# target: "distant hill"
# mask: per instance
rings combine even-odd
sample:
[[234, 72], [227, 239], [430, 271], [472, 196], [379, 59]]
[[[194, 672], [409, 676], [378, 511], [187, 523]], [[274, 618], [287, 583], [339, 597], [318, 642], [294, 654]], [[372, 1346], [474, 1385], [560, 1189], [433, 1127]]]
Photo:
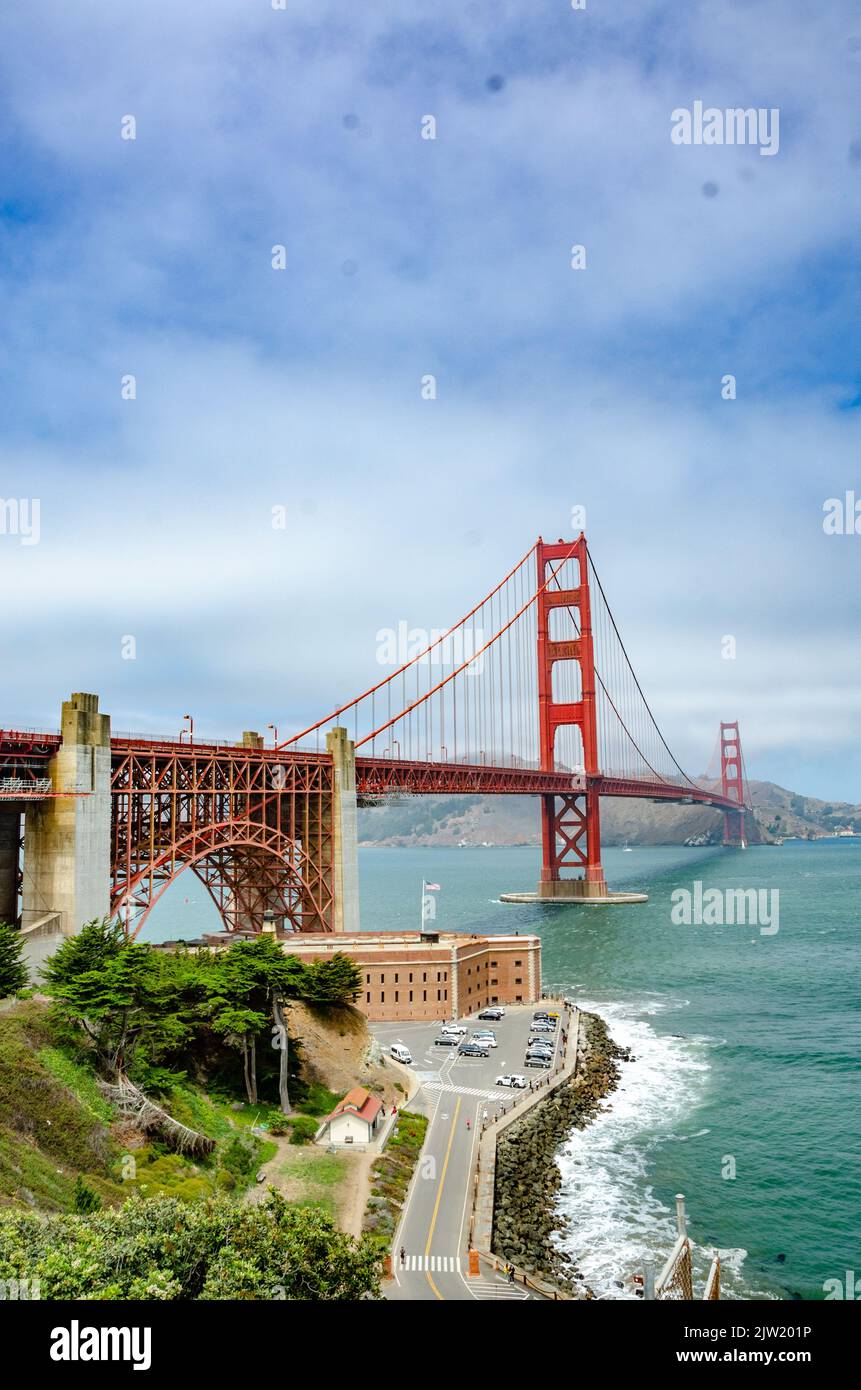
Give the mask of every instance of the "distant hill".
[[[359, 809], [359, 842], [366, 845], [409, 846], [429, 845], [452, 846], [539, 844], [540, 825], [536, 798], [521, 796], [443, 796], [437, 797], [400, 797]], [[704, 836], [709, 844], [721, 842], [722, 816], [708, 808], [680, 805], [659, 805], [640, 799], [607, 798], [602, 801], [602, 840], [609, 845], [651, 845], [682, 844], [687, 838]], [[768, 842], [787, 835], [811, 838], [832, 834], [847, 826], [861, 833], [861, 805], [823, 801], [796, 794], [770, 782], [750, 782], [750, 793], [757, 824], [749, 829], [749, 840]]]

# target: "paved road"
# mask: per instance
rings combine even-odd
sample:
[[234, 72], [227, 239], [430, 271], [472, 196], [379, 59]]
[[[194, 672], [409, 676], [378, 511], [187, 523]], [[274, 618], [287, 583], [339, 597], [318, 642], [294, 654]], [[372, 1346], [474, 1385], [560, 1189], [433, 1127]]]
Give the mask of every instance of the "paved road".
[[[412, 1067], [423, 1083], [409, 1107], [430, 1115], [430, 1121], [418, 1173], [404, 1211], [396, 1246], [407, 1252], [403, 1266], [398, 1255], [393, 1262], [394, 1280], [386, 1286], [387, 1297], [415, 1300], [527, 1298], [531, 1293], [496, 1276], [468, 1277], [467, 1241], [470, 1211], [471, 1179], [483, 1110], [489, 1115], [523, 1097], [525, 1092], [494, 1086], [496, 1076], [513, 1071], [537, 1080], [548, 1073], [524, 1067], [524, 1056], [533, 1006], [511, 1006], [500, 1022], [480, 1023], [475, 1016], [462, 1021], [469, 1027], [488, 1027], [496, 1032], [498, 1044], [487, 1059], [459, 1057], [456, 1049], [433, 1046], [440, 1027], [423, 1023], [373, 1024], [371, 1030], [385, 1048], [396, 1041], [408, 1047], [413, 1057]], [[557, 1050], [561, 1028], [556, 1029]]]

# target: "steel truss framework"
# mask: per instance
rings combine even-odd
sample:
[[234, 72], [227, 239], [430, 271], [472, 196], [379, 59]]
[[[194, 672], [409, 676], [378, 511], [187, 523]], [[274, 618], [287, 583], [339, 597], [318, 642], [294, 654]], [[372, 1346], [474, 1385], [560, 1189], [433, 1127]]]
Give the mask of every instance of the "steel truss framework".
[[228, 930], [259, 926], [268, 908], [302, 932], [332, 930], [332, 764], [329, 758], [286, 755], [253, 748], [151, 745], [114, 740], [112, 778], [112, 853], [111, 910], [125, 919], [130, 933], [136, 934], [165, 889], [189, 867], [208, 890]]

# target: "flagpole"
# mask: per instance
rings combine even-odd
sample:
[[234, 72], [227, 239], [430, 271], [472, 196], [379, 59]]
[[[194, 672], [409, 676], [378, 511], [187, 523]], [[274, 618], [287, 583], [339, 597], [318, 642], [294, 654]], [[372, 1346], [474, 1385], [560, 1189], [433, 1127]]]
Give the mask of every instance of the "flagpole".
[[422, 881], [421, 898], [420, 933], [420, 934], [424, 932], [425, 918], [425, 887], [426, 881], [423, 877]]

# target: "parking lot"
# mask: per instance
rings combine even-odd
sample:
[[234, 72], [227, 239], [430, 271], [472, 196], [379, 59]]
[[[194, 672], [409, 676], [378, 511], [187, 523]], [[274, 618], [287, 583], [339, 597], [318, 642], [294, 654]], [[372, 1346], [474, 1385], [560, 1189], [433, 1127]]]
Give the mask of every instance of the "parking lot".
[[[430, 1116], [422, 1159], [404, 1210], [396, 1244], [393, 1284], [387, 1287], [388, 1297], [415, 1299], [520, 1299], [530, 1296], [525, 1289], [508, 1286], [501, 1277], [467, 1278], [467, 1242], [472, 1175], [483, 1120], [511, 1107], [550, 1075], [560, 1057], [561, 1038], [569, 1022], [564, 1010], [554, 1032], [544, 1035], [551, 1043], [550, 1068], [527, 1068], [525, 1056], [533, 1012], [545, 1006], [510, 1006], [501, 1020], [487, 1023], [474, 1016], [458, 1021], [467, 1028], [465, 1038], [486, 1027], [495, 1033], [497, 1046], [489, 1048], [487, 1057], [462, 1056], [456, 1046], [436, 1046], [442, 1025], [422, 1023], [372, 1024], [371, 1029], [386, 1053], [393, 1043], [407, 1048], [412, 1057], [411, 1067], [422, 1085], [408, 1105]], [[515, 1073], [527, 1079], [527, 1089], [496, 1086], [497, 1076]]]
[[[491, 1047], [487, 1058], [460, 1056], [457, 1046], [445, 1047], [437, 1045], [436, 1039], [441, 1036], [442, 1025], [422, 1023], [372, 1024], [371, 1030], [386, 1052], [393, 1043], [405, 1046], [412, 1056], [411, 1068], [420, 1076], [424, 1090], [445, 1089], [468, 1093], [481, 1091], [484, 1099], [509, 1101], [519, 1093], [495, 1085], [497, 1076], [514, 1073], [522, 1075], [529, 1081], [538, 1081], [547, 1073], [542, 1069], [525, 1066], [525, 1056], [528, 1039], [533, 1035], [530, 1025], [534, 1010], [543, 1007], [539, 1004], [534, 1006], [510, 1006], [501, 1020], [487, 1023], [474, 1015], [457, 1022], [468, 1030], [462, 1041], [468, 1041], [474, 1032], [484, 1029], [493, 1030], [498, 1046]], [[551, 1033], [542, 1035], [551, 1045], [551, 1069], [556, 1063], [562, 1028], [561, 1024]]]

